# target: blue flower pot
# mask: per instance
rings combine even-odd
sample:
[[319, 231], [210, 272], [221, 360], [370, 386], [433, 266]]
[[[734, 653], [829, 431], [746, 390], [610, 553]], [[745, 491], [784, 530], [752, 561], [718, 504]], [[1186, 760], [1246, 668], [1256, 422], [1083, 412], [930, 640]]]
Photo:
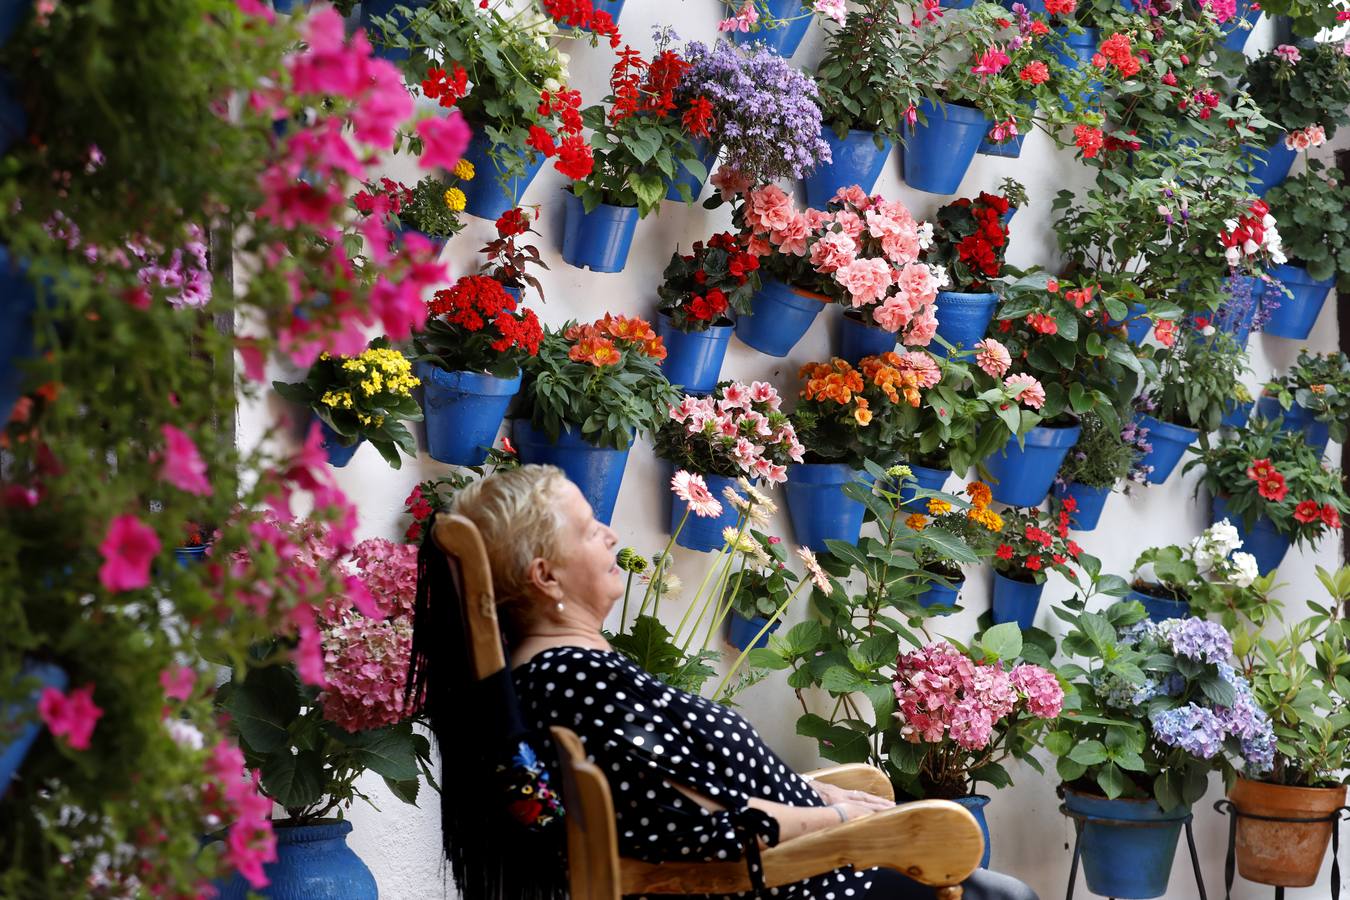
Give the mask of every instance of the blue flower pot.
[[1123, 324], [1126, 328], [1126, 337], [1133, 344], [1137, 346], [1141, 345], [1147, 336], [1153, 324], [1152, 320], [1148, 318], [1146, 304], [1141, 303], [1129, 304], [1126, 318], [1122, 320], [1108, 319], [1106, 323], [1108, 327], [1115, 328]]
[[1017, 207], [1009, 206], [1001, 218], [1002, 223], [1005, 227], [1009, 227], [1012, 220], [1017, 211]]
[[1212, 514], [1211, 521], [1216, 523], [1226, 518], [1235, 527], [1242, 542], [1241, 552], [1246, 552], [1255, 557], [1260, 574], [1265, 575], [1277, 568], [1283, 560], [1291, 543], [1290, 537], [1277, 531], [1273, 523], [1268, 517], [1260, 516], [1252, 527], [1248, 528], [1240, 517], [1229, 512], [1226, 498], [1214, 497], [1212, 501]]
[[766, 633], [756, 641], [756, 637], [768, 622], [768, 618], [757, 616], [749, 620], [733, 610], [728, 617], [728, 630], [727, 639], [729, 644], [741, 651], [748, 649], [759, 649], [767, 647], [769, 636], [777, 631], [782, 621], [780, 617]]
[[[316, 825], [275, 827], [277, 862], [264, 864], [264, 872], [271, 884], [255, 893], [271, 900], [378, 900], [378, 888], [373, 875], [362, 859], [345, 843], [353, 825], [348, 821], [332, 821]], [[228, 883], [216, 883], [219, 900], [244, 900], [249, 894], [249, 884], [237, 873]]]
[[954, 103], [938, 105], [924, 97], [918, 105], [923, 121], [917, 122], [909, 128], [903, 156], [903, 174], [906, 184], [916, 189], [939, 194], [956, 194], [977, 150], [993, 124], [979, 109]]
[[8, 421], [13, 408], [22, 393], [23, 377], [20, 363], [34, 353], [34, 333], [32, 314], [36, 306], [36, 291], [27, 274], [27, 266], [11, 256], [8, 247], [0, 243], [0, 297], [6, 298], [0, 305], [0, 424]]
[[[1085, 28], [1081, 34], [1072, 34], [1062, 28], [1056, 29], [1066, 46], [1056, 48], [1055, 53], [1060, 64], [1071, 70], [1081, 69], [1090, 65], [1091, 59], [1098, 49], [1099, 30], [1095, 28]], [[1088, 106], [1093, 105], [1093, 99], [1103, 89], [1100, 81], [1089, 82], [1088, 95], [1079, 99], [1085, 100]], [[1067, 111], [1072, 112], [1076, 106], [1074, 100], [1061, 93], [1060, 100]]]
[[477, 123], [472, 123], [474, 132], [463, 158], [474, 166], [475, 177], [458, 185], [466, 197], [465, 213], [494, 221], [506, 212], [516, 207], [534, 178], [545, 162], [543, 155], [528, 149], [500, 147], [499, 153], [518, 156], [524, 166], [524, 175], [509, 177], [504, 188], [498, 177], [501, 173], [489, 152], [493, 145], [486, 132]]
[[432, 236], [418, 229], [407, 226], [400, 222], [396, 221], [389, 228], [394, 237], [396, 244], [401, 245], [404, 237], [409, 234], [418, 235], [432, 246], [434, 256], [438, 257], [448, 242], [449, 237]]
[[970, 8], [973, 4], [975, 0], [941, 0], [940, 4], [942, 8], [953, 9], [965, 9]]
[[322, 446], [326, 454], [329, 465], [336, 467], [344, 467], [349, 464], [362, 443], [364, 443], [364, 438], [358, 438], [355, 442], [348, 444], [343, 443], [343, 437], [321, 420], [318, 420], [323, 437]]
[[1155, 622], [1161, 622], [1171, 618], [1186, 618], [1190, 616], [1190, 608], [1188, 602], [1155, 597], [1137, 590], [1131, 590], [1125, 599], [1138, 601], [1144, 606], [1148, 614], [1148, 619]]
[[975, 818], [979, 825], [984, 839], [984, 850], [980, 864], [980, 868], [988, 868], [991, 855], [991, 839], [984, 808], [990, 803], [990, 797], [983, 795], [971, 795], [963, 797], [951, 798], [954, 802], [968, 810]]
[[1046, 497], [1067, 452], [1078, 440], [1080, 429], [1077, 425], [1065, 428], [1037, 425], [1024, 436], [1024, 446], [1019, 447], [1017, 437], [1010, 437], [1003, 450], [988, 457], [984, 462], [994, 482], [992, 489], [993, 498], [1006, 505], [1024, 507], [1038, 506]]
[[671, 384], [690, 394], [708, 394], [715, 388], [734, 327], [732, 324], [712, 326], [704, 331], [685, 332], [675, 327], [668, 315], [660, 313], [657, 320], [657, 333], [663, 340], [667, 355], [661, 366]]
[[1226, 410], [1221, 419], [1221, 426], [1233, 428], [1244, 428], [1255, 405], [1254, 401], [1240, 403], [1234, 400], [1230, 400], [1225, 405]]
[[763, 6], [769, 16], [779, 20], [788, 20], [781, 27], [770, 29], [762, 28], [753, 32], [733, 32], [730, 37], [735, 44], [744, 45], [756, 41], [762, 42], [773, 52], [786, 59], [794, 55], [812, 24], [813, 12], [798, 0], [768, 0]]
[[846, 496], [842, 487], [860, 477], [872, 481], [866, 473], [843, 464], [818, 464], [804, 463], [789, 466], [784, 488], [789, 514], [798, 543], [816, 552], [827, 551], [826, 540], [831, 539], [854, 544], [858, 539], [865, 512], [865, 505]]
[[[968, 350], [985, 337], [1000, 297], [994, 292], [972, 293], [948, 291], [939, 291], [934, 305], [938, 322], [936, 334], [960, 350]], [[946, 357], [948, 352], [941, 344], [935, 341], [927, 348], [936, 355]]]
[[877, 326], [864, 324], [858, 314], [851, 310], [844, 310], [838, 336], [838, 356], [855, 365], [864, 357], [878, 355], [895, 349], [898, 335]]
[[1106, 897], [1139, 900], [1161, 897], [1166, 893], [1179, 836], [1190, 808], [1164, 812], [1154, 800], [1111, 799], [1065, 790], [1067, 810], [1085, 817], [1080, 843], [1081, 858], [1086, 886], [1091, 893]]
[[785, 357], [808, 330], [827, 302], [825, 298], [796, 289], [774, 279], [765, 279], [752, 299], [749, 313], [736, 315], [735, 334], [743, 343], [770, 356]]
[[1304, 267], [1285, 264], [1270, 270], [1269, 274], [1283, 285], [1293, 296], [1279, 296], [1279, 305], [1273, 311], [1263, 329], [1263, 333], [1296, 340], [1303, 340], [1308, 338], [1320, 314], [1329, 291], [1335, 282], [1335, 275], [1323, 280], [1313, 280]]
[[[703, 477], [711, 493], [721, 504], [723, 513], [714, 517], [701, 517], [691, 511], [676, 539], [677, 545], [690, 549], [705, 552], [721, 549], [724, 544], [723, 530], [728, 527], [735, 527], [738, 520], [738, 511], [722, 497], [724, 489], [729, 486], [734, 487], [737, 479], [714, 474], [704, 474]], [[673, 535], [684, 517], [687, 505], [671, 492], [670, 531]]]
[[1242, 23], [1253, 26], [1262, 14], [1259, 8], [1253, 8], [1249, 0], [1239, 0], [1236, 4], [1236, 14], [1220, 26], [1220, 30], [1226, 35], [1222, 45], [1230, 51], [1242, 52], [1251, 33], [1251, 28], [1241, 27]]
[[1070, 524], [1073, 529], [1079, 531], [1091, 531], [1097, 527], [1106, 501], [1112, 492], [1111, 487], [1093, 487], [1074, 482], [1064, 486], [1056, 483], [1054, 487], [1055, 497], [1062, 499], [1070, 497], [1076, 501], [1076, 510], [1070, 514]]
[[1268, 420], [1282, 418], [1281, 431], [1302, 432], [1306, 445], [1323, 454], [1329, 441], [1329, 423], [1316, 420], [1311, 411], [1295, 402], [1288, 410], [1284, 410], [1276, 398], [1262, 395], [1256, 402], [1256, 411], [1257, 415]]
[[[1262, 197], [1271, 189], [1285, 180], [1297, 155], [1297, 151], [1287, 147], [1284, 142], [1285, 133], [1281, 132], [1275, 136], [1272, 145], [1264, 148], [1249, 147], [1247, 152], [1250, 158], [1249, 185], [1252, 191]], [[1248, 32], [1240, 32], [1245, 36]]]
[[1140, 413], [1133, 418], [1136, 424], [1149, 429], [1148, 440], [1153, 449], [1142, 457], [1141, 466], [1153, 466], [1146, 479], [1149, 484], [1161, 484], [1166, 481], [1186, 453], [1187, 448], [1198, 439], [1198, 430], [1160, 420], [1151, 415]]
[[381, 47], [378, 36], [384, 33], [372, 24], [375, 18], [393, 15], [401, 28], [407, 21], [407, 17], [401, 13], [396, 13], [394, 8], [402, 6], [414, 11], [429, 6], [432, 0], [361, 0], [360, 23], [370, 38], [374, 55], [395, 63], [406, 61], [410, 55], [408, 50], [400, 48]]
[[[45, 688], [53, 687], [63, 691], [67, 687], [68, 678], [64, 670], [55, 664], [28, 660], [24, 662], [20, 671], [21, 677], [34, 679], [38, 682], [25, 700], [10, 704], [0, 704], [0, 734], [9, 738], [8, 742], [0, 741], [0, 799], [4, 795], [43, 727], [41, 720], [33, 714]], [[13, 731], [16, 720], [31, 716], [31, 720]]]
[[[685, 202], [680, 190], [682, 185], [689, 190], [690, 203], [697, 200], [703, 189], [706, 178], [696, 176], [685, 167], [677, 162], [678, 173], [670, 182], [665, 196], [668, 200]], [[720, 150], [720, 145], [713, 145], [706, 139], [699, 138], [692, 141], [696, 155], [710, 175]]]
[[872, 131], [852, 130], [841, 141], [832, 129], [826, 128], [822, 132], [822, 138], [830, 148], [832, 162], [820, 165], [804, 179], [807, 206], [823, 210], [839, 188], [857, 185], [870, 195], [894, 145], [889, 138], [882, 138], [882, 146], [878, 149]]
[[535, 429], [528, 419], [517, 419], [512, 422], [512, 438], [522, 463], [550, 464], [559, 467], [577, 486], [590, 504], [596, 518], [607, 525], [611, 522], [630, 450], [598, 447], [585, 440], [574, 426], [565, 425], [557, 443], [551, 442], [545, 432]]
[[639, 216], [638, 208], [600, 204], [590, 213], [585, 212], [582, 201], [570, 191], [564, 191], [565, 205], [565, 220], [562, 251], [563, 260], [576, 268], [588, 268], [595, 272], [615, 273], [623, 270], [631, 247]]
[[947, 585], [935, 582], [931, 583], [927, 589], [916, 597], [916, 601], [924, 608], [943, 607], [951, 607], [956, 604], [958, 596], [964, 585], [964, 578]]
[[416, 371], [423, 384], [423, 405], [428, 454], [437, 461], [460, 466], [479, 466], [486, 460], [489, 450], [494, 444], [509, 403], [518, 391], [521, 383], [520, 371], [512, 378], [503, 378], [484, 373], [464, 371], [447, 371], [431, 363], [417, 362]]
[[26, 16], [32, 5], [32, 0], [5, 0], [0, 3], [0, 46], [4, 46], [12, 36], [20, 23]]
[[210, 548], [210, 544], [181, 546], [174, 548], [175, 559], [181, 567], [188, 568], [198, 563], [205, 561]]
[[941, 490], [952, 473], [951, 469], [936, 469], [910, 464], [909, 467], [913, 474], [912, 480], [907, 480], [898, 492], [901, 504], [905, 506], [914, 505], [918, 511], [923, 511], [926, 501], [919, 502], [915, 500], [917, 487], [934, 491]]
[[994, 575], [992, 598], [992, 611], [993, 621], [997, 624], [1016, 622], [1020, 628], [1024, 630], [1032, 628], [1038, 606], [1044, 587], [1044, 583], [1039, 584], [1020, 581], [1008, 578], [996, 571]]

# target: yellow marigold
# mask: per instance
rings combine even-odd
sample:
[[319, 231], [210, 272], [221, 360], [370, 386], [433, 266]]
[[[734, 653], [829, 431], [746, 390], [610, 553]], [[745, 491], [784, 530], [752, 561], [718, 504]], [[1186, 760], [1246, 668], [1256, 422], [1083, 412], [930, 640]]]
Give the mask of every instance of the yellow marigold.
[[928, 523], [928, 518], [922, 514], [918, 513], [913, 513], [906, 518], [905, 523], [908, 528], [915, 531], [921, 531]]
[[473, 164], [466, 159], [461, 158], [454, 167], [453, 174], [457, 177], [463, 180], [472, 180], [475, 176], [475, 168]]
[[463, 191], [458, 188], [452, 187], [445, 192], [444, 199], [447, 207], [454, 212], [460, 212], [464, 210], [466, 205], [467, 199]]
[[1004, 522], [1000, 515], [984, 507], [972, 507], [967, 512], [968, 518], [992, 532], [1001, 532]]
[[978, 481], [974, 481], [967, 485], [965, 491], [973, 504], [978, 508], [982, 509], [988, 507], [992, 500], [992, 493], [990, 487], [985, 483]]
[[927, 505], [928, 513], [934, 516], [942, 515], [951, 511], [952, 507], [950, 503], [939, 498], [929, 498]]
[[867, 426], [872, 421], [872, 412], [868, 409], [860, 407], [854, 410], [854, 418], [858, 425], [863, 426]]

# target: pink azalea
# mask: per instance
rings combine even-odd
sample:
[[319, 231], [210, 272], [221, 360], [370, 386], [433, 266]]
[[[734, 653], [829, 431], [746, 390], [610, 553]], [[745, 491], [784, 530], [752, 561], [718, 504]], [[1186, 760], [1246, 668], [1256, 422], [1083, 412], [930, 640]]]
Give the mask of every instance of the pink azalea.
[[750, 470], [760, 455], [761, 449], [752, 442], [745, 438], [739, 438], [733, 449], [733, 454], [738, 464], [745, 470]]
[[766, 404], [773, 410], [777, 410], [781, 403], [780, 395], [770, 382], [756, 381], [750, 385], [750, 398], [753, 403]]
[[787, 227], [795, 213], [792, 201], [784, 191], [776, 185], [769, 184], [756, 187], [749, 192], [745, 213], [746, 223], [756, 232], [772, 232], [781, 230]]
[[105, 538], [99, 549], [104, 559], [99, 571], [100, 582], [108, 591], [117, 592], [142, 588], [149, 584], [150, 565], [162, 547], [155, 531], [132, 514], [123, 514], [112, 520]]
[[1003, 344], [992, 338], [986, 338], [975, 344], [976, 358], [976, 363], [983, 372], [991, 377], [1002, 378], [1010, 367], [1011, 363], [1010, 353]]
[[859, 185], [854, 184], [841, 187], [837, 190], [832, 199], [833, 203], [866, 209], [872, 200]]
[[679, 423], [683, 423], [699, 408], [699, 402], [698, 398], [686, 395], [679, 403], [671, 407], [669, 415], [672, 420]]
[[161, 478], [183, 491], [202, 496], [209, 496], [213, 491], [206, 477], [207, 469], [194, 442], [189, 435], [172, 425], [166, 424], [160, 428], [165, 442], [165, 450], [160, 474]]
[[855, 259], [855, 261], [835, 272], [835, 280], [849, 292], [851, 305], [856, 308], [877, 303], [883, 299], [892, 282], [890, 266], [884, 259]]
[[676, 496], [688, 506], [689, 510], [697, 516], [706, 518], [719, 516], [722, 512], [722, 505], [710, 492], [702, 476], [680, 469], [673, 475], [670, 485]]
[[452, 170], [462, 157], [472, 136], [470, 128], [457, 109], [452, 109], [448, 116], [423, 119], [417, 123], [416, 130], [423, 143], [423, 151], [419, 159], [419, 168], [428, 169], [437, 167]]
[[717, 404], [724, 412], [735, 409], [750, 410], [752, 402], [750, 389], [745, 385], [739, 382], [731, 382], [722, 391], [722, 398]]
[[856, 240], [860, 240], [865, 230], [865, 224], [861, 216], [852, 209], [845, 208], [834, 213], [834, 221], [839, 224], [848, 235]]
[[776, 484], [786, 481], [786, 467], [782, 465], [776, 465], [766, 458], [761, 457], [755, 464], [754, 469], [755, 475], [770, 483]]
[[1009, 375], [1004, 381], [1004, 386], [1010, 390], [1014, 399], [1033, 409], [1041, 409], [1046, 399], [1044, 389], [1039, 381], [1033, 376], [1023, 373]]
[[744, 415], [741, 419], [741, 423], [749, 426], [749, 433], [757, 437], [772, 437], [773, 431], [767, 418], [759, 412], [751, 410]]
[[737, 421], [731, 415], [720, 415], [715, 420], [715, 430], [719, 436], [733, 438], [738, 437], [739, 429]]
[[53, 736], [65, 738], [65, 742], [71, 749], [81, 751], [88, 749], [98, 719], [102, 717], [104, 711], [92, 701], [93, 685], [86, 685], [67, 694], [53, 687], [44, 688], [38, 703], [38, 713]]
[[913, 311], [935, 302], [940, 285], [934, 277], [932, 269], [926, 264], [912, 263], [898, 270], [893, 276], [900, 293]]
[[196, 672], [190, 666], [182, 665], [176, 665], [161, 672], [159, 678], [162, 687], [167, 698], [185, 701], [191, 697], [196, 681]]

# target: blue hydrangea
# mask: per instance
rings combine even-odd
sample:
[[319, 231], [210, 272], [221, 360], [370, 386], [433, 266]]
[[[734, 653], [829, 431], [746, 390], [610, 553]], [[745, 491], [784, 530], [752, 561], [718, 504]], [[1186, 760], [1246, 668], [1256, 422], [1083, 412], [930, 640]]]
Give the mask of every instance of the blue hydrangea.
[[1175, 653], [1189, 659], [1202, 662], [1220, 662], [1228, 660], [1232, 653], [1232, 643], [1227, 631], [1219, 624], [1202, 619], [1192, 617], [1183, 619], [1170, 619], [1161, 624], [1161, 632]]
[[1257, 703], [1247, 680], [1226, 663], [1220, 663], [1216, 666], [1221, 677], [1234, 688], [1236, 699], [1232, 707], [1216, 707], [1215, 713], [1229, 735], [1239, 739], [1242, 757], [1250, 774], [1258, 775], [1273, 769], [1276, 741], [1270, 717]]
[[1159, 635], [1159, 624], [1150, 619], [1146, 618], [1135, 623], [1117, 629], [1119, 643], [1136, 646], [1148, 639], [1156, 639]]
[[1214, 711], [1194, 704], [1182, 706], [1157, 713], [1152, 719], [1152, 727], [1156, 738], [1164, 744], [1179, 748], [1199, 758], [1211, 759], [1221, 751], [1227, 732], [1222, 721]]
[[1099, 672], [1092, 675], [1092, 683], [1095, 691], [1105, 705], [1124, 710], [1130, 710], [1143, 705], [1160, 694], [1176, 695], [1184, 686], [1184, 680], [1178, 685], [1171, 676], [1162, 683], [1152, 676], [1145, 676], [1145, 680], [1141, 683], [1132, 682], [1111, 673]]

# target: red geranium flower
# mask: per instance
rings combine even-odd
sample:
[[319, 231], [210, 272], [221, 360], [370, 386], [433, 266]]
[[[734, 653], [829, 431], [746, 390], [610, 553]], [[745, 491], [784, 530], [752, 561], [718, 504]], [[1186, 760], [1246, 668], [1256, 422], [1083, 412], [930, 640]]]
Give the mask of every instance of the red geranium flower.
[[1038, 571], [1042, 568], [1042, 561], [1039, 555], [1029, 555], [1024, 562], [1024, 567], [1033, 572]]
[[1012, 547], [1007, 544], [1000, 544], [996, 551], [996, 556], [1001, 559], [1006, 560], [1011, 560], [1014, 552]]

